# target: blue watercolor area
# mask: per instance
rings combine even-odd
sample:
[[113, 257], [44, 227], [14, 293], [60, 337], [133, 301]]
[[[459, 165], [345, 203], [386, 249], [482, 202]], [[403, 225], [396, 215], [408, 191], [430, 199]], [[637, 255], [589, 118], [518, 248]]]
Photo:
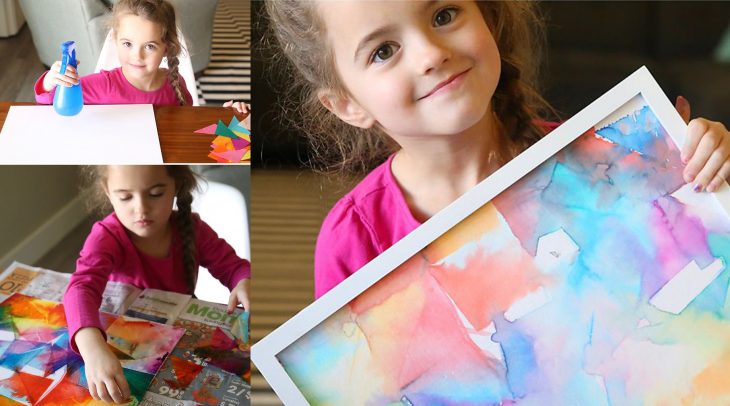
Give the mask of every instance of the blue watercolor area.
[[0, 358], [0, 366], [4, 367], [11, 370], [19, 369], [26, 365], [30, 365], [38, 369], [44, 369], [44, 366], [38, 361], [38, 356], [50, 350], [50, 345], [41, 343], [37, 343], [26, 341], [13, 341]]
[[[594, 131], [600, 136], [607, 139], [615, 144], [622, 150], [623, 154], [627, 154], [634, 151], [657, 160], [663, 160], [665, 157], [660, 154], [657, 149], [658, 141], [665, 136], [657, 131], [661, 126], [656, 117], [648, 106], [646, 106], [632, 114], [618, 120], [606, 127]], [[621, 131], [625, 129], [629, 130], [627, 132]]]

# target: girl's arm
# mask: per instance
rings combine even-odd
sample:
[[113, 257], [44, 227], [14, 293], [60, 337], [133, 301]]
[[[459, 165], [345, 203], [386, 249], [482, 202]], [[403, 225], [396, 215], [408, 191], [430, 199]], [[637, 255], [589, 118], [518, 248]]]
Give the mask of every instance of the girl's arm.
[[122, 403], [128, 400], [130, 396], [130, 390], [120, 362], [108, 346], [104, 337], [100, 330], [95, 327], [85, 327], [78, 331], [75, 338], [79, 351], [85, 363], [86, 375], [90, 394], [96, 400], [102, 400], [108, 403]]
[[85, 242], [77, 262], [76, 270], [72, 276], [64, 297], [64, 305], [68, 326], [71, 348], [80, 353], [85, 363], [86, 376], [90, 394], [94, 399], [120, 403], [130, 396], [130, 391], [120, 363], [107, 344], [105, 333], [99, 318], [99, 310], [101, 306], [103, 292], [111, 272], [115, 266], [115, 259], [121, 258], [122, 250], [114, 234], [106, 225], [107, 220], [95, 224]]
[[250, 279], [250, 262], [237, 256], [234, 249], [203, 221], [196, 214], [192, 214], [196, 232], [196, 250], [200, 265], [208, 269], [212, 275], [231, 290], [231, 295], [229, 299], [229, 303], [233, 301], [243, 304], [248, 310], [248, 279]]

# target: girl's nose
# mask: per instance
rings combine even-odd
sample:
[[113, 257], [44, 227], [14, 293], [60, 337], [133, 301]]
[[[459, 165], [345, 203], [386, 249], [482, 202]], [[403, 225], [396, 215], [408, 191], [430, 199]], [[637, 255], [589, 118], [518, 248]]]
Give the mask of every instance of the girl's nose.
[[425, 33], [415, 45], [417, 50], [416, 56], [417, 56], [418, 69], [421, 74], [427, 74], [439, 68], [440, 66], [451, 58], [451, 51], [447, 44], [442, 41], [438, 36], [431, 33]]

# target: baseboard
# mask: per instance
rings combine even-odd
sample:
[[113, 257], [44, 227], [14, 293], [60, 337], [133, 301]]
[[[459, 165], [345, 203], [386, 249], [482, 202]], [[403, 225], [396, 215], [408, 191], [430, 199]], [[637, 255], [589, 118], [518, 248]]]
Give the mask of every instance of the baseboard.
[[8, 252], [4, 257], [0, 258], [0, 269], [4, 269], [14, 261], [18, 261], [32, 265], [44, 256], [75, 228], [89, 216], [85, 209], [85, 202], [87, 198], [87, 193], [81, 193], [63, 207], [60, 210]]

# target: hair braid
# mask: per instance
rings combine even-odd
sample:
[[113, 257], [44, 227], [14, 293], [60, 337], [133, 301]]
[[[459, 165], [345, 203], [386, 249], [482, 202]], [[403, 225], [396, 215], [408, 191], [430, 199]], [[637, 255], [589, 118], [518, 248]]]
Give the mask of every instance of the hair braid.
[[195, 239], [195, 231], [193, 226], [191, 206], [193, 198], [190, 187], [185, 184], [187, 180], [183, 179], [177, 194], [177, 204], [178, 212], [176, 218], [179, 232], [182, 244], [182, 256], [186, 279], [189, 288], [191, 292], [194, 290], [197, 279], [197, 270], [198, 266], [196, 258]]
[[[179, 101], [180, 105], [185, 105], [186, 101], [185, 97], [181, 88], [179, 72], [179, 60], [176, 53], [168, 56], [168, 77]], [[169, 50], [167, 54], [170, 54]]]

